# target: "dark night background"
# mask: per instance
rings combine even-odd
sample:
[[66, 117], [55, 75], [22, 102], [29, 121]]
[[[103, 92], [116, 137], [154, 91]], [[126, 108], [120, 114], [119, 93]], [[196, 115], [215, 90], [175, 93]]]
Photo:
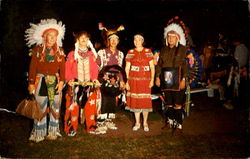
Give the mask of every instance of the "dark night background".
[[13, 97], [17, 93], [26, 93], [26, 86], [24, 73], [28, 70], [30, 57], [28, 56], [29, 48], [25, 45], [24, 34], [25, 30], [30, 27], [28, 23], [39, 23], [40, 19], [53, 18], [61, 20], [66, 27], [65, 37], [63, 43], [66, 55], [73, 47], [74, 43], [72, 33], [82, 30], [90, 31], [92, 43], [101, 39], [101, 33], [98, 29], [98, 22], [103, 22], [105, 26], [112, 25], [118, 26], [122, 23], [126, 28], [121, 34], [121, 41], [119, 45], [120, 49], [125, 53], [132, 47], [132, 34], [139, 31], [145, 34], [146, 46], [155, 49], [160, 49], [162, 42], [164, 28], [168, 20], [175, 16], [179, 16], [191, 30], [191, 35], [195, 44], [198, 53], [202, 53], [202, 49], [208, 40], [213, 41], [217, 39], [218, 32], [224, 32], [230, 38], [237, 34], [241, 36], [248, 47], [249, 45], [249, 18], [248, 1], [242, 1], [214, 0], [210, 1], [206, 0], [202, 1], [198, 0], [154, 0], [150, 1], [144, 0], [85, 0], [87, 1], [76, 0], [0, 0], [1, 4], [0, 19], [1, 50], [0, 51], [0, 80], [1, 84], [0, 91], [1, 98], [5, 97]]

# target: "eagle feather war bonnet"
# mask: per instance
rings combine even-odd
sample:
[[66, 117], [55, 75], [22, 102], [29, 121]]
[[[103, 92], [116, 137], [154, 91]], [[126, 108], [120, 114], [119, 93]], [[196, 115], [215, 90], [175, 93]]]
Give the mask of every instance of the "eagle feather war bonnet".
[[178, 42], [177, 45], [178, 47], [178, 43], [179, 43], [184, 46], [188, 45], [187, 44], [187, 37], [188, 33], [187, 35], [185, 28], [185, 23], [184, 25], [183, 21], [180, 21], [178, 16], [177, 16], [173, 18], [168, 21], [167, 26], [166, 28], [165, 26], [164, 33], [164, 38], [167, 38], [168, 35], [176, 36], [178, 38]]
[[43, 19], [39, 22], [41, 23], [36, 24], [30, 23], [30, 25], [31, 27], [25, 31], [25, 39], [27, 42], [27, 46], [30, 47], [35, 44], [36, 45], [42, 45], [44, 41], [43, 38], [44, 33], [50, 30], [56, 30], [58, 34], [57, 39], [57, 45], [61, 47], [62, 47], [62, 41], [64, 38], [65, 30], [65, 26], [60, 20], [58, 23], [56, 19]]

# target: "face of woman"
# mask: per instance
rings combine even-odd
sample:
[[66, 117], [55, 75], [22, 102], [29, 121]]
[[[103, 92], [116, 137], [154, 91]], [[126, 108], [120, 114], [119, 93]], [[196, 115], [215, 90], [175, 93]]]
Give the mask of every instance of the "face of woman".
[[52, 30], [53, 31], [48, 31], [48, 33], [46, 35], [46, 45], [48, 46], [52, 46], [56, 43], [57, 39], [57, 32]]
[[88, 44], [89, 37], [88, 37], [84, 34], [82, 35], [78, 38], [78, 40], [80, 48], [86, 48], [87, 46], [87, 42]]
[[175, 36], [167, 36], [166, 43], [168, 43], [170, 47], [174, 47], [177, 43], [178, 42], [178, 38]]
[[136, 48], [144, 47], [143, 46], [143, 42], [145, 41], [141, 38], [134, 38], [134, 44]]

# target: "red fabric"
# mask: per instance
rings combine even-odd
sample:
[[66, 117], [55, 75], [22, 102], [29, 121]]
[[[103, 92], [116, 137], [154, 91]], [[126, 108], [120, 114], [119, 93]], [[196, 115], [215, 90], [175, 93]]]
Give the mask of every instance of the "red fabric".
[[[73, 96], [72, 98], [70, 91], [71, 93], [72, 88], [70, 87], [67, 92], [66, 97], [66, 109], [64, 119], [64, 130], [66, 134], [68, 134], [70, 129], [71, 129], [71, 126], [75, 132], [76, 131], [77, 131], [78, 126], [79, 110], [79, 105], [76, 104], [71, 111], [69, 108], [70, 107], [72, 103], [72, 100]], [[68, 126], [68, 122], [70, 119], [70, 123]], [[73, 117], [76, 120], [72, 120]]]
[[[54, 62], [47, 62], [47, 61], [42, 58], [44, 58], [42, 54], [43, 48], [44, 47], [38, 46], [37, 46], [32, 49], [32, 56], [29, 68], [29, 83], [31, 84], [35, 84], [36, 75], [39, 73], [45, 75], [52, 75], [58, 73], [59, 73], [60, 79], [59, 77], [60, 81], [64, 81], [65, 79], [65, 59], [64, 55], [60, 55], [59, 52], [57, 52], [55, 57]], [[63, 50], [64, 49], [60, 48], [60, 51], [63, 52]]]
[[[146, 71], [142, 68], [146, 66], [150, 67], [149, 62], [153, 59], [153, 55], [150, 49], [148, 49], [144, 48], [141, 52], [137, 52], [134, 48], [127, 53], [126, 62], [130, 62], [131, 64], [128, 81], [130, 88], [130, 89], [127, 94], [127, 104], [130, 109], [151, 109], [152, 107], [151, 92], [151, 88], [149, 88], [149, 85], [151, 77], [151, 71]], [[131, 70], [132, 66], [139, 67], [139, 71], [135, 71]]]
[[[77, 76], [78, 75], [77, 70], [77, 62], [74, 58], [74, 51], [72, 51], [68, 54], [67, 59], [65, 65], [66, 66], [65, 71], [66, 71], [65, 74], [66, 81], [68, 81], [75, 78], [76, 79], [78, 79]], [[92, 51], [87, 51], [85, 54], [85, 56], [89, 57], [90, 69], [90, 76], [91, 80], [96, 79], [97, 79], [98, 75], [98, 67], [94, 59], [95, 57]]]
[[97, 115], [97, 109], [96, 105], [97, 93], [95, 90], [90, 96], [86, 103], [85, 108], [84, 115], [85, 113], [86, 123], [86, 130], [89, 132], [95, 130], [96, 124], [95, 118]]

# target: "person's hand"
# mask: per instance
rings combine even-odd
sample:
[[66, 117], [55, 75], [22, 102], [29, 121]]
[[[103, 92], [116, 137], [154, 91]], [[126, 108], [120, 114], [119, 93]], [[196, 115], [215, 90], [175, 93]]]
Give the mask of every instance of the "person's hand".
[[155, 82], [156, 86], [160, 87], [160, 78], [158, 77], [157, 76]]
[[180, 84], [180, 88], [182, 91], [185, 87], [185, 80], [181, 80]]
[[57, 93], [58, 93], [62, 92], [64, 84], [64, 83], [65, 82], [61, 81], [57, 84], [56, 89], [57, 89]]
[[100, 87], [101, 85], [101, 83], [96, 79], [94, 79], [93, 82], [96, 87]]
[[126, 87], [126, 86], [124, 82], [125, 81], [120, 81], [120, 86], [122, 89]]
[[28, 88], [29, 94], [34, 94], [35, 89], [35, 85], [33, 84], [29, 84]]
[[73, 85], [74, 80], [71, 80], [67, 83], [72, 87]]
[[126, 87], [127, 90], [130, 90], [130, 87], [127, 81], [125, 88]]
[[155, 81], [151, 80], [150, 79], [149, 88], [152, 88], [154, 86], [154, 82]]

